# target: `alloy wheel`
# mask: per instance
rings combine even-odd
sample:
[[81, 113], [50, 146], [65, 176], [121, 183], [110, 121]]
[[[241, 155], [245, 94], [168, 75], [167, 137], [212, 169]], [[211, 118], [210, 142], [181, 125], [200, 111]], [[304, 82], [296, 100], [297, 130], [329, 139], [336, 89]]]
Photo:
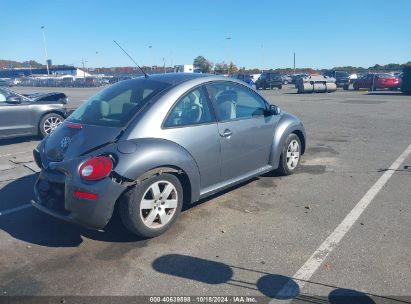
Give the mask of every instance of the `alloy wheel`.
[[152, 229], [155, 228], [160, 228], [167, 224], [174, 217], [178, 203], [178, 195], [176, 187], [170, 181], [157, 181], [149, 186], [144, 194], [140, 204], [140, 216], [145, 226]]
[[298, 140], [293, 139], [289, 144], [287, 150], [287, 154], [286, 159], [287, 165], [290, 170], [294, 170], [297, 166], [299, 161], [300, 155], [300, 150], [299, 143], [296, 141]]
[[51, 134], [62, 122], [62, 120], [58, 117], [52, 116], [48, 118], [47, 118], [44, 123], [43, 127], [46, 134]]

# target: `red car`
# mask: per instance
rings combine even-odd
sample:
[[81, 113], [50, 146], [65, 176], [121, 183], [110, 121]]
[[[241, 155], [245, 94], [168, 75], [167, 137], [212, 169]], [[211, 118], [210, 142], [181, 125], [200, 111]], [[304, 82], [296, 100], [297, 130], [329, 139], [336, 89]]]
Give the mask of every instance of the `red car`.
[[353, 85], [354, 90], [358, 90], [362, 88], [373, 89], [371, 90], [382, 89], [386, 89], [395, 90], [401, 87], [401, 79], [390, 74], [367, 74], [354, 82]]

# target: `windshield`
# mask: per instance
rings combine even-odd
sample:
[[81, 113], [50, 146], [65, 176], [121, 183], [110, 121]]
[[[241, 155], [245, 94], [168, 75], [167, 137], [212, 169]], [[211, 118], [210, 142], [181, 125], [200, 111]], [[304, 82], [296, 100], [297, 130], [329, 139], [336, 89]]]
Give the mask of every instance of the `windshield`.
[[336, 73], [336, 77], [349, 77], [349, 73], [347, 72], [336, 72], [335, 75]]
[[170, 83], [161, 82], [141, 77], [136, 79], [120, 82], [101, 91], [92, 97], [71, 114], [67, 120], [78, 123], [102, 126], [122, 127], [126, 125], [129, 120], [151, 99], [156, 95], [170, 87]]

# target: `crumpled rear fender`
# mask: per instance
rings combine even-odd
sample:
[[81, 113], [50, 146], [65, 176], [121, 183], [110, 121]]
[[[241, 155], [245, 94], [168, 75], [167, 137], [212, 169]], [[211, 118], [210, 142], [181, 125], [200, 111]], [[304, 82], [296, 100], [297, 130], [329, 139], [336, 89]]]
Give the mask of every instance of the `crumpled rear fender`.
[[155, 173], [171, 171], [172, 172], [178, 172], [182, 170], [187, 176], [190, 182], [191, 198], [191, 202], [195, 202], [199, 199], [200, 189], [200, 176], [198, 167], [194, 159], [189, 152], [179, 145], [173, 142], [167, 140], [155, 138], [141, 138], [118, 142], [94, 152], [93, 154], [113, 154], [117, 156], [117, 161], [113, 171], [121, 177], [127, 180], [137, 182], [143, 177], [148, 177], [146, 173], [149, 172]]

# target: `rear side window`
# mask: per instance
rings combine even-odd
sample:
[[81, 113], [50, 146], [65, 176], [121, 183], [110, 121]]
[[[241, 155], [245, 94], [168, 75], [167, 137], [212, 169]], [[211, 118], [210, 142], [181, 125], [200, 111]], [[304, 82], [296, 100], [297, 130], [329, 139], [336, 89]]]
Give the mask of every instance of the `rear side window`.
[[164, 124], [164, 127], [168, 128], [184, 126], [195, 125], [203, 124], [213, 122], [214, 119], [210, 110], [209, 103], [203, 89], [199, 87], [185, 94], [176, 104], [168, 115]]
[[93, 125], [104, 126], [121, 127], [125, 126], [132, 117], [147, 103], [155, 96], [169, 88], [171, 84], [141, 77], [136, 79], [120, 82], [109, 87], [101, 91], [92, 97], [71, 114], [67, 120], [80, 123]]

